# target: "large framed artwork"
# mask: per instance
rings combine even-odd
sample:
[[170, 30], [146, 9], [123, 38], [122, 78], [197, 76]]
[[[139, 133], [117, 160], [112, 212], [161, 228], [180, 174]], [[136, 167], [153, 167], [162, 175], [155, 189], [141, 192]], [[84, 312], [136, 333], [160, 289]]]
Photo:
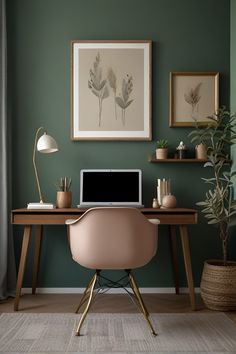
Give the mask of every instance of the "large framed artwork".
[[192, 126], [197, 123], [202, 125], [206, 125], [211, 121], [207, 118], [214, 114], [219, 108], [219, 72], [170, 72], [170, 108], [169, 127], [183, 127]]
[[130, 41], [91, 41], [86, 41], [74, 40], [72, 44], [72, 111], [71, 134], [72, 140], [151, 140], [151, 41], [142, 40]]

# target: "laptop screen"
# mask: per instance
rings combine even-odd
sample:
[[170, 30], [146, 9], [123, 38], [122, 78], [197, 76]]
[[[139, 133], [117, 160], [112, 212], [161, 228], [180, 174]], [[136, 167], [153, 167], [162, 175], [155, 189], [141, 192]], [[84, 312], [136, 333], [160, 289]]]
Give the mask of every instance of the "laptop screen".
[[104, 205], [141, 206], [142, 204], [142, 174], [141, 170], [130, 170], [81, 170], [80, 175], [80, 206]]

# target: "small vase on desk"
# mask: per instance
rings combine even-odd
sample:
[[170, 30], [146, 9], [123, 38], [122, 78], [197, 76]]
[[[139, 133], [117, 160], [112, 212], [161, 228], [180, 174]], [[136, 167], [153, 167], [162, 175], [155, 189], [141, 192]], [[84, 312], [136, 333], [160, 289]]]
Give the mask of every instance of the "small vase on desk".
[[57, 191], [57, 193], [56, 204], [57, 208], [70, 208], [71, 206], [72, 199], [72, 195], [70, 191]]
[[158, 202], [157, 198], [153, 198], [152, 207], [153, 208], [157, 208], [155, 209], [160, 208], [160, 206]]
[[165, 195], [162, 200], [162, 208], [175, 208], [177, 204], [177, 201], [175, 196], [171, 194], [167, 194], [169, 195]]

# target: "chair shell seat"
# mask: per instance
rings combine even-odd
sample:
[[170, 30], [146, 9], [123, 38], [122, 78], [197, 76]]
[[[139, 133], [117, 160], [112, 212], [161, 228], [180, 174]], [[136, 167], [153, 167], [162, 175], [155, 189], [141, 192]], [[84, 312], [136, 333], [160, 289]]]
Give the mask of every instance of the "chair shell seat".
[[146, 217], [138, 210], [134, 208], [110, 207], [103, 208], [91, 208], [80, 217], [77, 221], [72, 223], [69, 227], [69, 241], [73, 259], [82, 266], [92, 269], [131, 269], [141, 267], [148, 263], [152, 259], [156, 252], [157, 248], [157, 229], [155, 225], [148, 221]]

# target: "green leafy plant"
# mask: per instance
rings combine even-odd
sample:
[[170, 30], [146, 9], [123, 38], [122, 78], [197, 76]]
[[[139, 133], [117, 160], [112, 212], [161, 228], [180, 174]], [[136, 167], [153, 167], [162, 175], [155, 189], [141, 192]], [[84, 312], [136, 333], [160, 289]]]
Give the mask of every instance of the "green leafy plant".
[[[202, 122], [198, 122], [192, 114], [192, 117], [195, 129], [191, 131], [188, 135], [188, 137], [190, 137], [191, 142], [197, 144], [195, 145], [199, 145], [202, 144], [207, 145], [207, 141], [211, 139], [211, 137], [212, 131], [210, 130], [210, 126], [215, 125], [215, 121], [214, 117], [207, 117], [209, 118], [211, 122], [209, 124], [208, 122], [207, 128], [205, 125], [203, 126]], [[197, 98], [195, 100], [197, 103]], [[195, 94], [197, 95], [196, 91]], [[196, 89], [198, 87], [197, 85]], [[194, 102], [194, 97], [193, 100]]]
[[60, 181], [56, 184], [57, 189], [60, 191], [68, 192], [70, 189], [72, 183], [72, 179], [67, 177], [62, 177], [58, 180]]
[[208, 224], [216, 225], [222, 244], [223, 259], [225, 266], [227, 263], [227, 249], [229, 234], [229, 227], [234, 223], [236, 211], [236, 204], [233, 200], [233, 184], [232, 179], [236, 174], [236, 172], [230, 171], [229, 151], [236, 138], [235, 130], [236, 124], [236, 115], [232, 114], [223, 107], [215, 114], [209, 118], [213, 124], [208, 125], [205, 129], [205, 133], [202, 129], [199, 136], [203, 143], [207, 144], [207, 155], [209, 162], [205, 163], [203, 167], [211, 168], [213, 176], [210, 178], [202, 178], [204, 182], [210, 185], [210, 188], [206, 194], [204, 200], [197, 203], [208, 222]]
[[122, 122], [124, 126], [125, 124], [125, 113], [127, 108], [133, 101], [133, 99], [129, 99], [133, 89], [133, 77], [127, 74], [127, 77], [123, 79], [122, 84], [122, 88], [121, 93], [120, 95], [116, 97], [116, 103], [121, 107], [122, 111]]
[[97, 97], [98, 97], [99, 107], [99, 114], [98, 112], [99, 119], [98, 124], [99, 128], [101, 126], [102, 108], [103, 100], [108, 97], [109, 97], [109, 91], [107, 85], [107, 80], [102, 78], [102, 69], [101, 64], [100, 54], [99, 51], [96, 57], [93, 65], [93, 69], [90, 69], [90, 78], [88, 81], [88, 86], [92, 93]]
[[167, 140], [161, 139], [162, 140], [157, 140], [157, 148], [160, 149], [168, 148], [169, 144]]
[[190, 141], [195, 144], [198, 145], [202, 144], [206, 145], [208, 139], [210, 139], [210, 137], [208, 129], [205, 128], [207, 127], [201, 127], [196, 121], [195, 125], [195, 129], [188, 134], [189, 138], [190, 136]]

